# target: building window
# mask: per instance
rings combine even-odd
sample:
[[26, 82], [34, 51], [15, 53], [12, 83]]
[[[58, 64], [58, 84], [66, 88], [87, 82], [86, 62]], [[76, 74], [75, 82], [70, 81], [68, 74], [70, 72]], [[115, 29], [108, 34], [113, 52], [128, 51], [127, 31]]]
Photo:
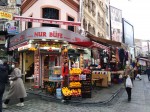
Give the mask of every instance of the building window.
[[[59, 10], [52, 8], [43, 8], [42, 11], [43, 12], [43, 16], [41, 17], [49, 19], [54, 19], [59, 20]], [[50, 24], [42, 23], [42, 26], [51, 27], [59, 27], [59, 25], [57, 24]]]
[[[32, 22], [28, 22], [27, 24], [27, 28], [32, 28]], [[31, 15], [30, 17], [32, 17]]]
[[97, 19], [99, 25], [100, 23], [100, 13], [98, 11], [98, 16]]
[[96, 9], [96, 6], [94, 2], [92, 0], [92, 15], [95, 17], [96, 12], [95, 14]]
[[83, 27], [86, 31], [87, 29], [87, 23], [84, 17], [83, 22]]
[[92, 10], [92, 1], [90, 0], [88, 2], [88, 11], [91, 12]]
[[104, 28], [104, 19], [103, 17], [101, 23], [102, 21], [101, 25], [102, 23], [102, 28]]
[[106, 4], [106, 16], [108, 19], [108, 6]]
[[100, 37], [101, 36], [99, 32], [98, 32], [97, 36]]
[[93, 33], [95, 36], [95, 28], [93, 26]]
[[[74, 26], [68, 26], [68, 30], [75, 32], [74, 31]], [[68, 21], [74, 21], [74, 18], [73, 18], [69, 16], [68, 17]]]
[[90, 22], [88, 25], [88, 31], [91, 32], [91, 27], [92, 29]]
[[109, 35], [109, 26], [107, 22], [106, 24], [106, 31], [108, 37]]

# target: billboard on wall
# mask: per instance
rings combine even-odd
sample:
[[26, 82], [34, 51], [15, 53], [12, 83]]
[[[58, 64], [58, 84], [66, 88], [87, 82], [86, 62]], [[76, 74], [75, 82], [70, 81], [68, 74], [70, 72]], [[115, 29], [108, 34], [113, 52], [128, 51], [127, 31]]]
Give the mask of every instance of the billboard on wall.
[[113, 41], [122, 42], [122, 11], [121, 10], [116, 8], [112, 6], [110, 6], [110, 18], [111, 32], [111, 38]]
[[132, 25], [124, 19], [123, 20], [123, 33], [124, 43], [130, 46], [134, 46], [134, 29], [133, 25]]

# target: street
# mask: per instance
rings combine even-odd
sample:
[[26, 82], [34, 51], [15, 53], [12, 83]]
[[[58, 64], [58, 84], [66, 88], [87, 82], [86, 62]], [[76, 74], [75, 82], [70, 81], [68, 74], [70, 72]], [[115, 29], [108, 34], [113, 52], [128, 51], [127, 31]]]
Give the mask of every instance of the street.
[[147, 78], [147, 75], [142, 75], [142, 79], [141, 81], [137, 79], [134, 82], [134, 86], [132, 90], [132, 98], [131, 102], [128, 102], [127, 99], [127, 95], [125, 90], [122, 95], [120, 97], [116, 98], [115, 102], [111, 103], [111, 105], [90, 105], [75, 105], [67, 104], [52, 102], [47, 101], [36, 97], [25, 101], [25, 106], [23, 107], [16, 107], [16, 105], [10, 105], [9, 108], [4, 110], [3, 112], [150, 112], [150, 106], [149, 108], [150, 102], [150, 83]]

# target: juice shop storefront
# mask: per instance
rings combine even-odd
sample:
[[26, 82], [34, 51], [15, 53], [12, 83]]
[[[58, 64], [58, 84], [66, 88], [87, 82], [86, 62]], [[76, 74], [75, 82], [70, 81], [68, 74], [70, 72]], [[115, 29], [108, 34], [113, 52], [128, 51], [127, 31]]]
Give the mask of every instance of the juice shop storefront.
[[[85, 37], [71, 31], [65, 30], [65, 29], [49, 27], [40, 27], [38, 28], [32, 28], [28, 29], [17, 35], [11, 38], [10, 39], [9, 49], [10, 51], [15, 50], [18, 52], [19, 62], [20, 60], [20, 66], [23, 74], [25, 74], [25, 77], [31, 77], [34, 73], [34, 87], [38, 88], [43, 86], [43, 82], [46, 81], [54, 81], [59, 80], [61, 83], [61, 79], [60, 76], [62, 75], [61, 70], [61, 68], [65, 62], [69, 62], [69, 57], [65, 54], [68, 50], [67, 51], [67, 46], [74, 45], [76, 45], [84, 47], [88, 47], [92, 45], [93, 44], [90, 40], [89, 38]], [[32, 70], [29, 69], [33, 68], [32, 69]]]

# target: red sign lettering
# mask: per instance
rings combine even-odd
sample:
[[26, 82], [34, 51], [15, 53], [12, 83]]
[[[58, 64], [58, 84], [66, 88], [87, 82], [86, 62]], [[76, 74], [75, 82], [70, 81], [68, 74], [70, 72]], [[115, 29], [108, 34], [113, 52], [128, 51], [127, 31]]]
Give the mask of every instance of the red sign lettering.
[[62, 38], [62, 33], [58, 33], [57, 31], [52, 31], [54, 32], [49, 32], [49, 37], [53, 37]]
[[46, 37], [46, 32], [34, 32], [34, 37]]

